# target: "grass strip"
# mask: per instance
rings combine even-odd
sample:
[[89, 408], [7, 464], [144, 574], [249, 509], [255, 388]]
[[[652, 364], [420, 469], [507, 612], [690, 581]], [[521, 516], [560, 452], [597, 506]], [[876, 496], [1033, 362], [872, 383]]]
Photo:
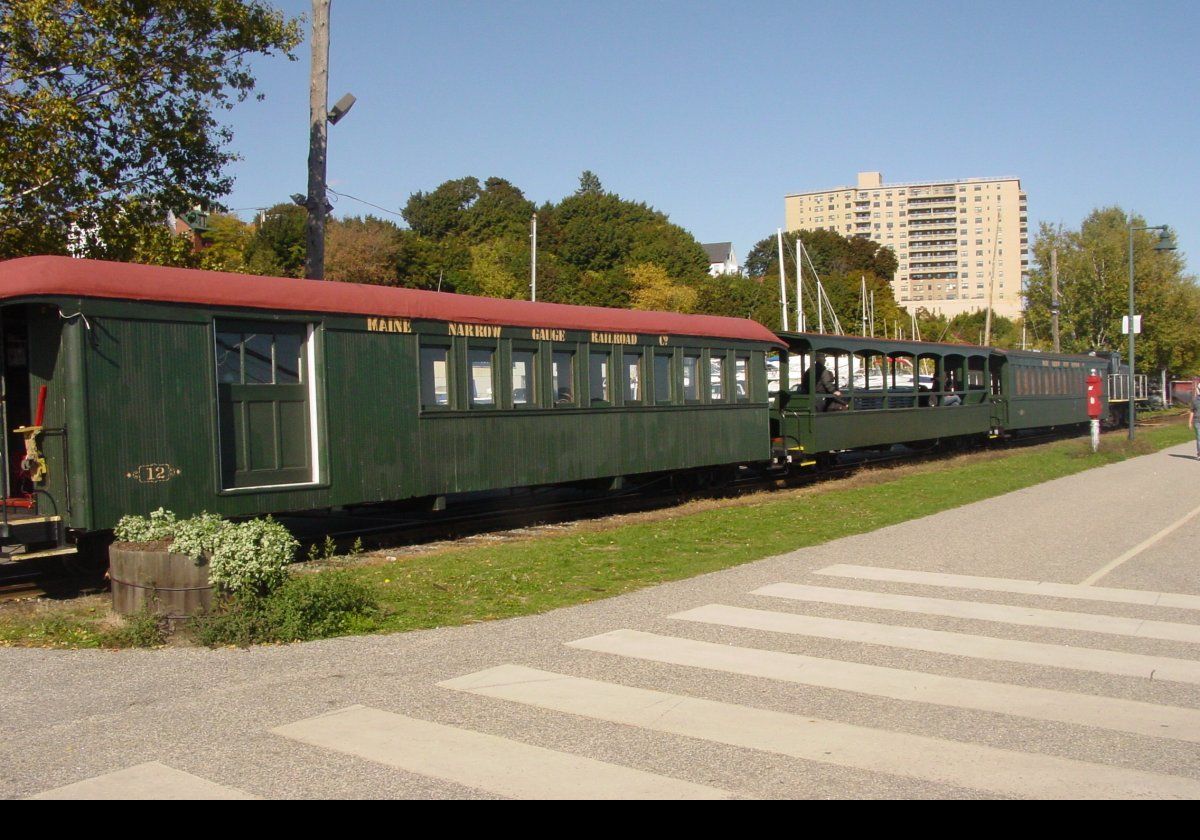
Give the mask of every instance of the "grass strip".
[[384, 610], [361, 632], [390, 632], [476, 622], [530, 614], [607, 597], [664, 582], [698, 575], [914, 519], [1188, 441], [1191, 429], [1177, 424], [1143, 429], [1134, 443], [1110, 434], [1095, 455], [1086, 440], [1068, 440], [1024, 449], [868, 472], [839, 483], [707, 504], [706, 509], [610, 528], [581, 528], [564, 535], [440, 553], [355, 569], [355, 574], [378, 589]]
[[[683, 579], [910, 520], [1172, 446], [1191, 439], [1191, 428], [1177, 422], [1141, 429], [1134, 443], [1117, 434], [1106, 435], [1099, 452], [1093, 454], [1085, 438], [904, 466], [865, 470], [847, 479], [799, 489], [724, 500], [693, 503], [677, 509], [617, 518], [615, 524], [581, 523], [564, 534], [408, 556], [393, 562], [353, 566], [338, 573], [373, 589], [381, 607], [374, 615], [361, 617], [342, 631], [354, 634], [394, 632], [463, 624], [526, 615], [604, 598], [672, 580]], [[151, 636], [135, 626], [112, 627], [106, 609], [70, 603], [52, 604], [26, 612], [0, 611], [0, 645], [51, 647], [120, 647], [147, 644]]]

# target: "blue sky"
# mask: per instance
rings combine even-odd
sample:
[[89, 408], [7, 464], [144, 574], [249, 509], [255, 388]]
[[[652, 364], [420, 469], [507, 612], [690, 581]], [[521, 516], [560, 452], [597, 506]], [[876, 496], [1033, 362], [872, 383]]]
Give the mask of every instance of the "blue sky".
[[[1200, 5], [1192, 3], [1044, 2], [845, 2], [833, 8], [802, 2], [418, 2], [334, 0], [331, 19], [330, 104], [348, 90], [359, 98], [351, 114], [330, 130], [329, 179], [333, 189], [398, 212], [410, 194], [465, 175], [505, 177], [538, 204], [573, 192], [582, 169], [594, 170], [608, 190], [659, 208], [703, 242], [732, 240], [740, 260], [755, 242], [783, 224], [784, 194], [853, 183], [859, 170], [880, 170], [887, 182], [1017, 175], [1028, 195], [1031, 231], [1042, 221], [1075, 226], [1095, 207], [1117, 205], [1174, 228], [1185, 255], [1200, 249]], [[225, 116], [242, 160], [230, 168], [237, 181], [227, 203], [244, 215], [306, 190], [309, 48], [305, 43], [292, 63], [281, 57], [254, 62], [264, 101], [246, 101]], [[386, 214], [344, 197], [336, 202], [336, 215]], [[275, 0], [289, 14], [308, 13], [310, 0]]]

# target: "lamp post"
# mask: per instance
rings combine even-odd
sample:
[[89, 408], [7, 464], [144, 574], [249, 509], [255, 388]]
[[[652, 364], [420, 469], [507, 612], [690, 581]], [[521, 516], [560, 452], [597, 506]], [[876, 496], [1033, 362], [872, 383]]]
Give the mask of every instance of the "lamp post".
[[1175, 249], [1166, 225], [1135, 227], [1131, 220], [1128, 225], [1129, 235], [1129, 275], [1128, 298], [1129, 305], [1128, 324], [1129, 385], [1128, 394], [1129, 399], [1128, 422], [1128, 440], [1134, 440], [1136, 414], [1135, 389], [1135, 288], [1134, 265], [1134, 231], [1158, 230], [1158, 239], [1154, 246], [1155, 250], [1163, 251]]

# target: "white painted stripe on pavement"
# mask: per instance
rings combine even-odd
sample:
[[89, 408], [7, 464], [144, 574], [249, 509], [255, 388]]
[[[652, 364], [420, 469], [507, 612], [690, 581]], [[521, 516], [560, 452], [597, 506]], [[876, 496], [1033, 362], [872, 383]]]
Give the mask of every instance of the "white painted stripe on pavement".
[[496, 736], [420, 720], [359, 705], [272, 729], [274, 734], [421, 775], [433, 777], [503, 796], [526, 799], [711, 799], [730, 798], [729, 792], [643, 771], [547, 749]]
[[1168, 593], [1029, 580], [1009, 579], [862, 566], [847, 564], [838, 564], [816, 571], [817, 574], [847, 578], [942, 587], [1013, 593], [1071, 599], [1200, 610], [1200, 596], [1181, 593]]
[[241, 790], [220, 785], [211, 781], [157, 762], [149, 762], [87, 779], [35, 795], [30, 799], [67, 800], [248, 800], [258, 798]]
[[443, 687], [587, 717], [820, 763], [922, 780], [1008, 796], [1035, 798], [1200, 798], [1200, 782], [1189, 779], [871, 728], [608, 683], [510, 665], [506, 665], [440, 683]]
[[879, 624], [711, 604], [669, 616], [674, 619], [733, 627], [856, 642], [920, 651], [932, 652], [980, 659], [1038, 665], [1115, 675], [1194, 684], [1200, 684], [1200, 662], [1190, 660], [1007, 639], [911, 627]]
[[1200, 643], [1200, 625], [1156, 621], [981, 602], [964, 601], [869, 591], [831, 588], [779, 582], [756, 589], [752, 594], [802, 601], [889, 610], [920, 614], [998, 622], [1026, 626], [1043, 627], [1194, 643]]
[[572, 647], [652, 661], [681, 665], [894, 699], [1128, 732], [1140, 735], [1200, 743], [1200, 710], [1151, 704], [1144, 702], [976, 680], [894, 668], [713, 643], [630, 630], [619, 630], [567, 643]]
[[1151, 547], [1200, 514], [1200, 506], [1183, 517], [1123, 554], [1100, 569], [1082, 582], [1082, 586], [1089, 586], [1095, 583], [1126, 562], [1147, 549]]

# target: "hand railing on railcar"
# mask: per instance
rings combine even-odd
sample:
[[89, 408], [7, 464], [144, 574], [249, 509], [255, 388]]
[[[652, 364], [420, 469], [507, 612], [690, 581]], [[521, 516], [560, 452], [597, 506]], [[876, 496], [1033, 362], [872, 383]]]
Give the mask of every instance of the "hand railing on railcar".
[[[1108, 395], [1109, 402], [1123, 402], [1129, 400], [1130, 380], [1129, 374], [1118, 373], [1108, 375]], [[1134, 401], [1144, 401], [1148, 399], [1148, 380], [1147, 375], [1142, 374], [1133, 376]]]

